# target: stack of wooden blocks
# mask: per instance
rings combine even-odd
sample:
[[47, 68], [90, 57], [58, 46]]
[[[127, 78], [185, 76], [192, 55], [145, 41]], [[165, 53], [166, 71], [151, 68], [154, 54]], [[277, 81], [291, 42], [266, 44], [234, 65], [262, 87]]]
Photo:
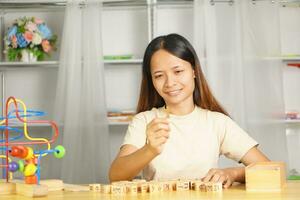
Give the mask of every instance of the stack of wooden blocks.
[[126, 194], [149, 193], [156, 193], [174, 191], [183, 191], [192, 190], [204, 192], [222, 192], [222, 183], [215, 183], [211, 182], [205, 183], [200, 180], [182, 180], [160, 181], [151, 181], [147, 182], [141, 179], [137, 179], [132, 181], [124, 181], [114, 182], [110, 184], [90, 184], [89, 187], [91, 191], [100, 192], [106, 194], [112, 194], [121, 195]]

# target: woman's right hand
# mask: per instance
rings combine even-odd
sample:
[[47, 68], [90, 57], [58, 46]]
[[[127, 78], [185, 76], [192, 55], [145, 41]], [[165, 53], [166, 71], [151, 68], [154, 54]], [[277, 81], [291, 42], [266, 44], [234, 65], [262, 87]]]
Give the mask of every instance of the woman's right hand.
[[168, 118], [160, 118], [156, 117], [148, 124], [146, 129], [147, 141], [146, 145], [155, 155], [159, 155], [162, 152], [164, 144], [165, 144], [169, 137], [169, 131], [170, 131]]

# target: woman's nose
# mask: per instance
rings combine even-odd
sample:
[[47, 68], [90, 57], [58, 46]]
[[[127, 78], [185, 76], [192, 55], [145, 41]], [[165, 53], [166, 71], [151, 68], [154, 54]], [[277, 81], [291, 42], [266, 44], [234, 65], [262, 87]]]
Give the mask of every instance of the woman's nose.
[[175, 84], [175, 80], [173, 76], [172, 75], [168, 75], [166, 76], [165, 85], [166, 87], [170, 87], [174, 85]]

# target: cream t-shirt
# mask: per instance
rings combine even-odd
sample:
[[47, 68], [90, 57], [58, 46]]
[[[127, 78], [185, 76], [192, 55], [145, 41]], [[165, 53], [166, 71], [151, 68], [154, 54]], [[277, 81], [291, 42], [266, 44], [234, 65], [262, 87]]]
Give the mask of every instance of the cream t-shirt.
[[[147, 167], [143, 170], [144, 178], [148, 180], [166, 180], [182, 178], [183, 179], [194, 179], [204, 177], [210, 168], [217, 168], [218, 159], [222, 154], [231, 159], [238, 161], [245, 155], [248, 150], [258, 144], [232, 120], [227, 116], [218, 112], [214, 112], [195, 106], [195, 110], [185, 116], [169, 115], [170, 127], [169, 137], [163, 148], [162, 153], [153, 159]], [[139, 149], [144, 146], [146, 142], [146, 126], [153, 120], [155, 116], [162, 116], [165, 111], [165, 107], [155, 108], [149, 111], [141, 112], [135, 116], [129, 126], [122, 145], [129, 144], [133, 145]]]

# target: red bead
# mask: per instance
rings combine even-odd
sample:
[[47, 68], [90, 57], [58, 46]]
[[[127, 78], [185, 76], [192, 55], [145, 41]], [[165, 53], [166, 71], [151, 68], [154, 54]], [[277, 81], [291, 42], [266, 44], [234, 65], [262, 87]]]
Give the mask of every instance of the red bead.
[[24, 146], [12, 146], [11, 150], [10, 152], [11, 156], [20, 158], [24, 158], [26, 157], [28, 153], [28, 149]]

